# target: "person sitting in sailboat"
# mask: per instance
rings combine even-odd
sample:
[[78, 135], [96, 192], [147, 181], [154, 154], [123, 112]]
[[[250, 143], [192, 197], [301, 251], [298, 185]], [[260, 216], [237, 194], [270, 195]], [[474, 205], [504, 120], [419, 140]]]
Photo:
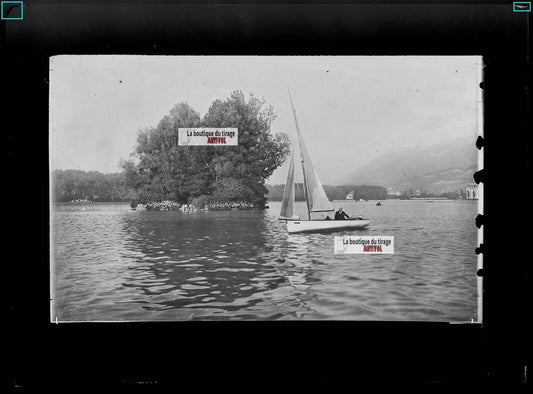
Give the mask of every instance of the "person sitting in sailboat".
[[337, 212], [336, 210], [335, 216], [335, 220], [342, 220], [349, 219], [349, 217], [343, 210], [341, 206]]

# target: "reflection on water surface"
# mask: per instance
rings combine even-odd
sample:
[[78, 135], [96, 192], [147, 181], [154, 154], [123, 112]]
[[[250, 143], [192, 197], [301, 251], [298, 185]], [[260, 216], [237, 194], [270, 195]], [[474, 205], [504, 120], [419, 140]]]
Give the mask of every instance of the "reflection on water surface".
[[[270, 203], [270, 209], [263, 211], [197, 212], [184, 213], [132, 211], [127, 204], [56, 205], [52, 216], [53, 228], [55, 310], [59, 321], [113, 320], [276, 319], [425, 320], [476, 320], [476, 248], [477, 230], [474, 225], [477, 206], [475, 201], [447, 201], [435, 202], [386, 200], [379, 208], [372, 202], [341, 202], [348, 214], [361, 214], [371, 219], [370, 229], [329, 234], [287, 234], [282, 221], [277, 220], [279, 202]], [[333, 255], [333, 236], [350, 234], [379, 235], [395, 235], [395, 255]]]

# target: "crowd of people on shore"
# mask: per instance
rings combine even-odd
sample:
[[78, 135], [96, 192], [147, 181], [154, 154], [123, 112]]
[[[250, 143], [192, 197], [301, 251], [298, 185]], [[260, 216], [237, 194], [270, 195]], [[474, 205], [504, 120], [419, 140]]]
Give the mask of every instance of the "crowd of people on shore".
[[235, 210], [247, 210], [254, 209], [254, 205], [252, 203], [244, 201], [232, 202], [213, 202], [205, 205], [203, 209], [198, 208], [193, 204], [182, 204], [171, 201], [163, 201], [159, 202], [149, 202], [145, 204], [140, 204], [140, 208], [149, 211], [167, 211], [178, 210], [184, 212], [189, 212], [201, 210], [210, 211]]
[[206, 205], [207, 210], [244, 210], [253, 209], [254, 205], [251, 203], [243, 201], [238, 201], [240, 202], [223, 202], [225, 203], [218, 202], [214, 202]]
[[180, 209], [180, 211], [185, 212], [189, 212], [196, 211], [200, 210], [193, 204], [183, 204]]
[[94, 202], [90, 200], [85, 198], [78, 198], [80, 199], [76, 199], [69, 201], [69, 203], [80, 204], [85, 204]]
[[173, 201], [161, 201], [159, 202], [149, 202], [145, 204], [144, 205], [144, 209], [150, 211], [166, 211], [179, 210], [182, 206], [183, 205]]

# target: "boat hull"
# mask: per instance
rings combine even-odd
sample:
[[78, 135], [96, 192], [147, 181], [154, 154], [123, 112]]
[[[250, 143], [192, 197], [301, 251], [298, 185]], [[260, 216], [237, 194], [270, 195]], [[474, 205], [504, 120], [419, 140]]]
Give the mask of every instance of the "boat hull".
[[312, 232], [325, 232], [338, 231], [352, 229], [365, 229], [371, 221], [367, 219], [347, 219], [345, 220], [286, 220], [287, 230], [289, 233]]

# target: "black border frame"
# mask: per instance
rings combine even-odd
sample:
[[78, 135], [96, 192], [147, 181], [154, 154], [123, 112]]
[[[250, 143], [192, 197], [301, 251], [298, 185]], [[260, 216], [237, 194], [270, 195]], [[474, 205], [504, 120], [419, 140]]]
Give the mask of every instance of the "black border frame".
[[[254, 390], [260, 388], [357, 388], [364, 382], [374, 386], [408, 384], [452, 385], [481, 388], [508, 385], [524, 386], [527, 357], [526, 323], [531, 305], [526, 302], [529, 270], [526, 248], [531, 216], [525, 188], [531, 175], [529, 157], [531, 118], [530, 91], [530, 13], [512, 13], [512, 3], [485, 2], [452, 4], [388, 1], [377, 4], [345, 0], [330, 4], [296, 1], [291, 4], [236, 4], [218, 0], [196, 5], [154, 1], [131, 4], [104, 2], [88, 5], [25, 1], [24, 21], [0, 21], [2, 40], [4, 130], [7, 164], [4, 208], [9, 214], [5, 247], [7, 251], [8, 313], [9, 374], [12, 388], [159, 387], [168, 385], [175, 388], [239, 386]], [[94, 323], [50, 324], [49, 296], [48, 105], [48, 58], [57, 54], [280, 55], [480, 55], [484, 56], [484, 171], [478, 175], [484, 183], [484, 272], [484, 324], [388, 322], [265, 322]]]

